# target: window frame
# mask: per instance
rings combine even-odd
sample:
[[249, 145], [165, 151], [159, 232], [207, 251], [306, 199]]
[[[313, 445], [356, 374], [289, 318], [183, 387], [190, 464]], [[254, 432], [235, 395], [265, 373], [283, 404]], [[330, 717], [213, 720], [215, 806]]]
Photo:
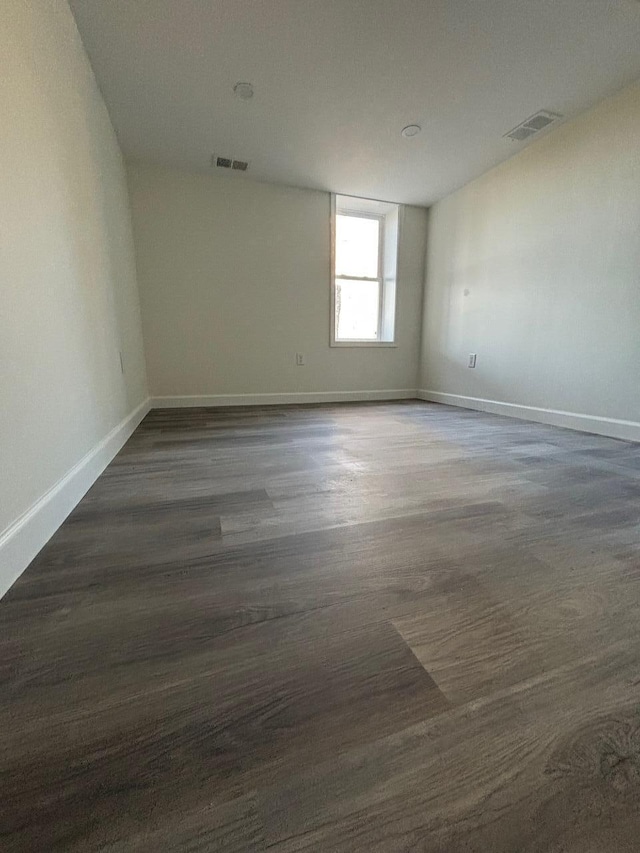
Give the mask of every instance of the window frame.
[[[383, 321], [383, 311], [385, 296], [385, 285], [384, 262], [386, 217], [386, 213], [375, 213], [342, 205], [338, 208], [336, 204], [336, 194], [331, 194], [331, 231], [330, 235], [331, 241], [330, 275], [331, 283], [331, 310], [330, 347], [361, 347], [392, 348], [398, 347], [395, 338], [395, 316], [394, 321], [393, 340], [389, 341], [381, 340]], [[336, 275], [336, 235], [337, 215], [343, 215], [366, 219], [373, 219], [379, 221], [378, 266], [377, 271], [378, 277], [374, 278], [340, 275]], [[352, 338], [339, 339], [336, 335], [336, 282], [340, 279], [350, 281], [378, 282], [378, 309], [377, 338], [373, 339], [367, 338], [362, 339]], [[397, 312], [397, 292], [396, 294], [396, 314]]]

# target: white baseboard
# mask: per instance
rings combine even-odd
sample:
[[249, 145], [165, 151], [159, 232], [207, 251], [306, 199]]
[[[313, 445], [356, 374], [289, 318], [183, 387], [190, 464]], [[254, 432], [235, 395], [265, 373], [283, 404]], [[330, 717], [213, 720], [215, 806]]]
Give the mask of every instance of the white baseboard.
[[264, 405], [277, 405], [373, 401], [416, 399], [416, 389], [371, 390], [336, 392], [294, 392], [272, 393], [198, 395], [184, 396], [162, 396], [152, 398], [152, 408], [159, 408], [257, 406]]
[[174, 396], [156, 397], [146, 400], [121, 422], [20, 517], [0, 534], [0, 598], [6, 592], [55, 532], [127, 441], [147, 413], [153, 408], [249, 406], [418, 399], [508, 416], [628, 440], [640, 442], [640, 423], [636, 422], [542, 408], [420, 389], [391, 389], [366, 391]]
[[13, 584], [49, 540], [126, 442], [150, 409], [162, 407], [246, 406], [303, 403], [321, 403], [376, 400], [394, 400], [416, 398], [415, 388], [348, 392], [313, 392], [266, 394], [244, 394], [161, 397], [147, 399], [113, 429], [25, 512], [0, 534], [0, 599]]
[[454, 394], [419, 389], [416, 394], [419, 399], [507, 416], [627, 440], [640, 442], [640, 426], [639, 422], [529, 406]]
[[0, 597], [4, 594], [26, 568], [59, 527], [122, 447], [150, 409], [150, 401], [146, 400], [112, 430], [24, 513], [0, 534]]

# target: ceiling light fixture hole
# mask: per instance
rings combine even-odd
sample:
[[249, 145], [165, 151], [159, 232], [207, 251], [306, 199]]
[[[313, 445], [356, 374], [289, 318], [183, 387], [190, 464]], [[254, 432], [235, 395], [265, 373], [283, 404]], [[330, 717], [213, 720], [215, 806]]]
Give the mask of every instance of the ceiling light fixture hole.
[[233, 91], [237, 97], [243, 100], [248, 100], [252, 98], [254, 94], [253, 84], [246, 82], [239, 82], [234, 85]]

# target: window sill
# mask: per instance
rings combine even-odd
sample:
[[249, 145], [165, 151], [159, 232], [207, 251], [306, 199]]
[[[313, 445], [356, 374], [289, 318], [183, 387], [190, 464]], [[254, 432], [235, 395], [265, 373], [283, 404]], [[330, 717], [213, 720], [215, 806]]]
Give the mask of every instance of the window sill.
[[358, 348], [362, 347], [377, 348], [397, 348], [398, 344], [396, 342], [376, 341], [362, 341], [354, 340], [352, 341], [347, 340], [343, 341], [331, 341], [329, 346], [337, 348]]

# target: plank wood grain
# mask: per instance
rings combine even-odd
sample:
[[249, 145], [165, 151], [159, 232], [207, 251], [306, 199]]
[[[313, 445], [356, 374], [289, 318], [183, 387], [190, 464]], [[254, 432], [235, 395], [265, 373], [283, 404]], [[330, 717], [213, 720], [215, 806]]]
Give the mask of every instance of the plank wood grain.
[[640, 448], [630, 443], [421, 402], [294, 407], [155, 410], [144, 423], [0, 604], [1, 849], [10, 851], [303, 851], [577, 853], [638, 850], [640, 783]]

